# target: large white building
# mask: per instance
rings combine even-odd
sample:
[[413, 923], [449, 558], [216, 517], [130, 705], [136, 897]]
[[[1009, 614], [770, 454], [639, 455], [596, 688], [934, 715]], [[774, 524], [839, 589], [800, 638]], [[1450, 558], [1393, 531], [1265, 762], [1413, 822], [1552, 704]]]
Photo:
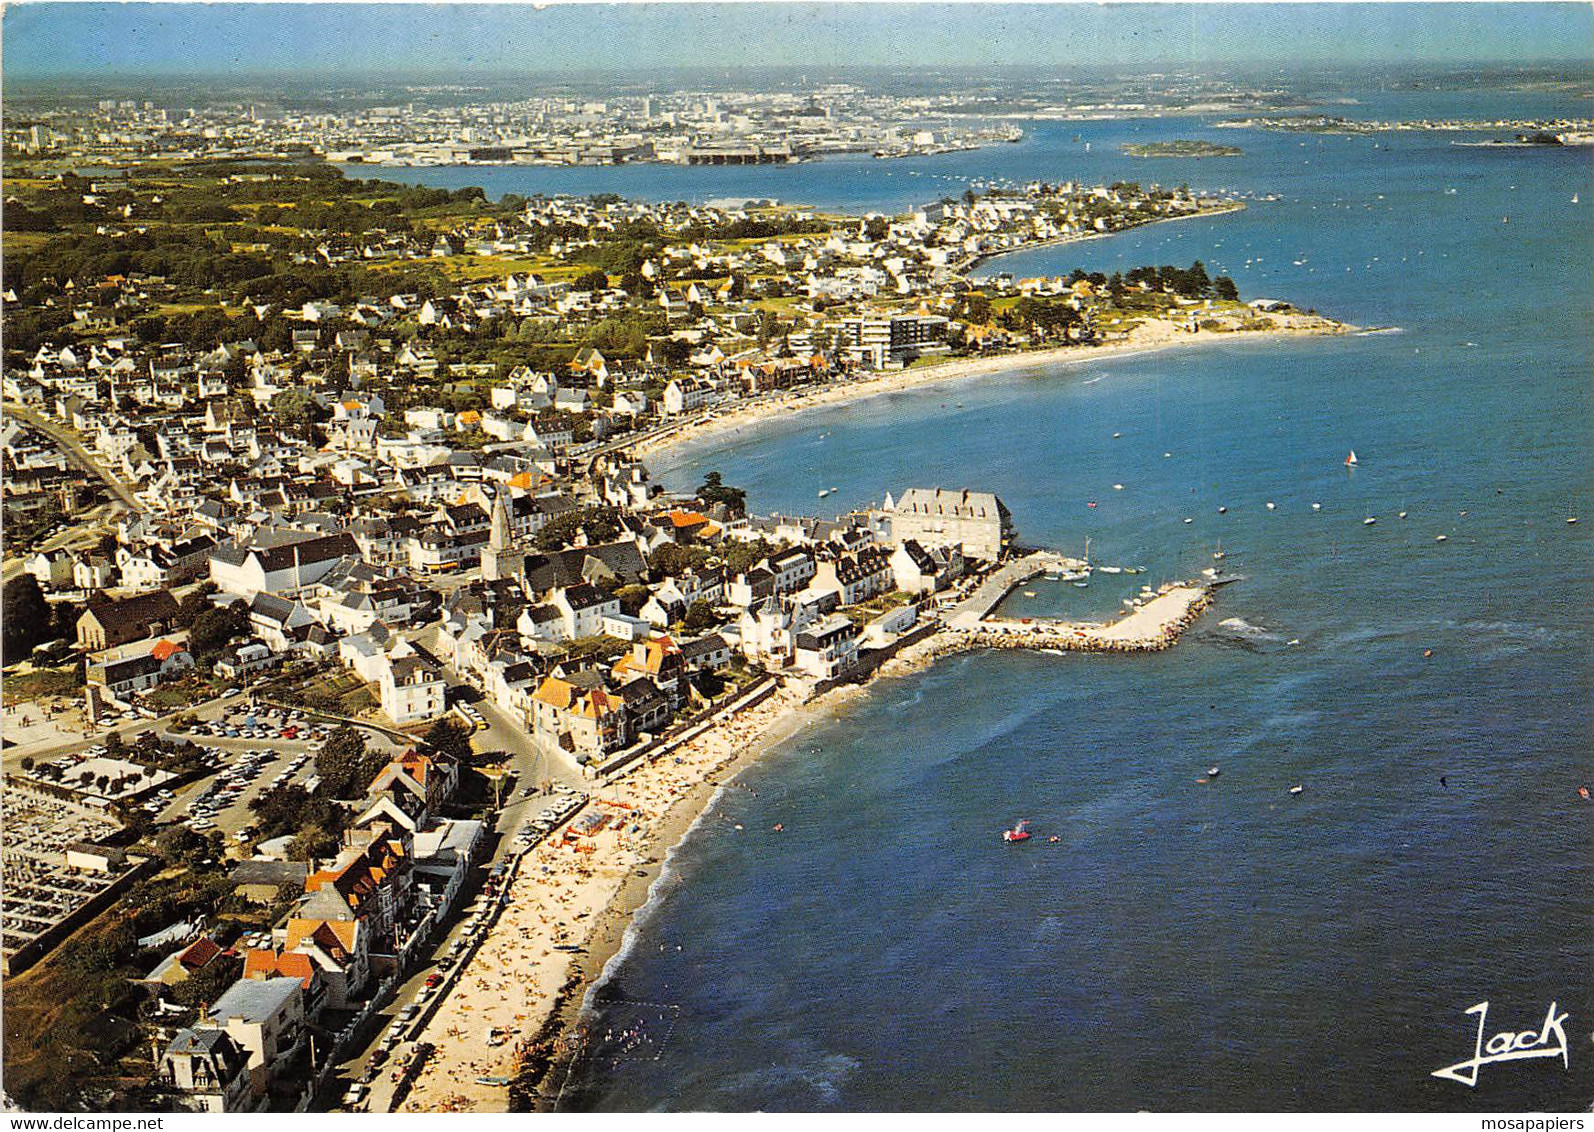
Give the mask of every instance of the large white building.
[[274, 538], [270, 544], [259, 541], [252, 545], [221, 549], [210, 558], [210, 578], [220, 591], [250, 598], [263, 591], [274, 593], [293, 593], [320, 580], [345, 556], [359, 557], [358, 545], [350, 534], [316, 535], [307, 532], [294, 532], [299, 538]]
[[994, 493], [913, 488], [905, 492], [894, 504], [887, 498], [884, 510], [890, 516], [892, 541], [896, 547], [912, 539], [924, 547], [957, 546], [964, 556], [989, 562], [998, 560], [1013, 532], [1010, 512]]

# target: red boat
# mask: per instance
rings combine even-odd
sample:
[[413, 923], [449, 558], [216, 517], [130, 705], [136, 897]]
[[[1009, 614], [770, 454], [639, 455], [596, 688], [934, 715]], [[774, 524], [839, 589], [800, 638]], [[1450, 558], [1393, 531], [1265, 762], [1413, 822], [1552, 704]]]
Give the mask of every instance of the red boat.
[[1002, 837], [1005, 842], [1014, 843], [1029, 840], [1032, 835], [1028, 830], [1029, 820], [1021, 820], [1014, 828], [1003, 832]]

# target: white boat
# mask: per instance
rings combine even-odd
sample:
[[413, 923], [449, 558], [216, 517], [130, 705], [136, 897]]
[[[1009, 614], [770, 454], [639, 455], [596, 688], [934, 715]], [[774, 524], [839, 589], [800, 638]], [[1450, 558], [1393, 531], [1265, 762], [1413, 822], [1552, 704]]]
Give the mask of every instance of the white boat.
[[1436, 536], [1436, 542], [1444, 542], [1448, 541], [1448, 535], [1441, 534]]
[[1026, 590], [1022, 592], [1024, 596], [1032, 598], [1036, 596], [1036, 591]]
[[827, 497], [831, 493], [829, 489], [822, 489], [817, 493], [819, 498], [823, 499]]
[[1350, 450], [1350, 451], [1344, 462], [1347, 467], [1352, 467], [1357, 466], [1359, 462], [1354, 450]]
[[1316, 511], [1320, 511], [1322, 506], [1320, 502], [1313, 502], [1311, 505], [1312, 510]]
[[1123, 572], [1122, 567], [1112, 566], [1102, 566], [1097, 568], [1103, 573], [1108, 574], [1119, 574]]
[[1112, 488], [1117, 491], [1121, 491], [1124, 490], [1124, 485], [1121, 483], [1115, 483]]
[[1375, 525], [1377, 521], [1376, 517], [1370, 516], [1364, 519], [1364, 526], [1368, 526]]
[[1076, 581], [1072, 583], [1076, 588], [1088, 588], [1088, 582], [1084, 581]]
[[1298, 784], [1291, 787], [1289, 790], [1289, 795], [1300, 795], [1304, 789], [1304, 785]]
[[1397, 513], [1397, 517], [1403, 520], [1407, 518], [1407, 511], [1401, 511]]
[[1265, 505], [1267, 510], [1272, 511], [1276, 509], [1276, 504], [1272, 501], [1268, 501]]

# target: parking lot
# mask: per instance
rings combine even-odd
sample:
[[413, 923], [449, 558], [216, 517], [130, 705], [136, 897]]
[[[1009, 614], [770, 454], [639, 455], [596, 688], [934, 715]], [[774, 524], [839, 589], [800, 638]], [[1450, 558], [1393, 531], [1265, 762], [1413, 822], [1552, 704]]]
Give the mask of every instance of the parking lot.
[[[306, 713], [288, 710], [252, 711], [240, 707], [214, 721], [201, 724], [175, 738], [187, 738], [216, 755], [219, 774], [192, 784], [175, 796], [160, 798], [151, 813], [159, 823], [181, 822], [200, 834], [218, 830], [240, 845], [250, 840], [246, 831], [255, 821], [249, 803], [273, 788], [293, 784], [313, 790], [317, 783], [315, 757], [334, 727], [312, 720]], [[400, 749], [389, 740], [365, 732], [368, 744], [378, 749]]]

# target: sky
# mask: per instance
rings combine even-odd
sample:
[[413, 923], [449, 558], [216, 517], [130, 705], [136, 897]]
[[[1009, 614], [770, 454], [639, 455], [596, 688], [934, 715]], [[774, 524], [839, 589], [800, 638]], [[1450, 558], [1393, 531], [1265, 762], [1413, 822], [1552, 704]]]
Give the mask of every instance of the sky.
[[7, 3], [3, 21], [3, 67], [6, 80], [52, 77], [276, 73], [295, 76], [427, 73], [506, 76], [657, 68], [922, 67], [1093, 65], [1150, 69], [1179, 65], [1530, 63], [1594, 59], [1594, 8], [1583, 3], [1325, 4], [995, 4], [647, 4], [461, 5], [42, 3]]

